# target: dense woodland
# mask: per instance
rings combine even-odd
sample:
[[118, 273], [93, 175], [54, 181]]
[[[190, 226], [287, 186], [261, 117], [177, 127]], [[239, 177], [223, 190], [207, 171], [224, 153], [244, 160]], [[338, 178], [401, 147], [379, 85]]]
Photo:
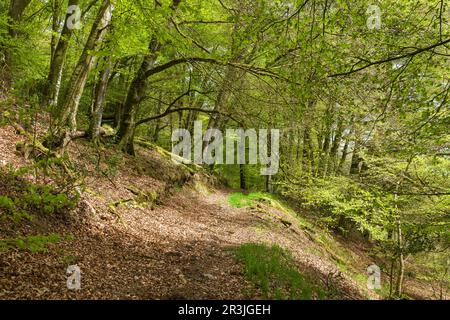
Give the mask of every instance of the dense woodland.
[[[244, 194], [259, 192], [282, 198], [308, 214], [317, 226], [347, 239], [371, 245], [371, 251], [387, 276], [385, 298], [404, 298], [405, 280], [413, 265], [416, 277], [431, 283], [439, 300], [445, 298], [450, 279], [450, 158], [450, 3], [445, 0], [349, 1], [339, 0], [1, 0], [0, 5], [0, 68], [2, 125], [13, 127], [26, 141], [16, 147], [30, 158], [57, 159], [59, 165], [73, 176], [82, 174], [71, 167], [67, 150], [73, 144], [84, 143], [96, 150], [112, 150], [123, 157], [136, 156], [138, 146], [150, 145], [170, 151], [172, 147], [171, 134], [177, 128], [194, 129], [194, 121], [203, 120], [203, 129], [280, 129], [280, 171], [274, 176], [261, 176], [259, 164], [203, 165], [203, 171]], [[8, 216], [5, 203], [0, 200], [0, 216]]]

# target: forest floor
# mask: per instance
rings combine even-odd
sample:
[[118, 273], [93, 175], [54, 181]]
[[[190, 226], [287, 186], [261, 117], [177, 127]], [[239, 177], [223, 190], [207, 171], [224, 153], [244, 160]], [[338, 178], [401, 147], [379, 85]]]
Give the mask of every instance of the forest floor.
[[[379, 295], [366, 289], [365, 269], [372, 262], [369, 256], [370, 247], [345, 241], [321, 231], [296, 215], [264, 202], [246, 208], [235, 208], [229, 204], [228, 197], [234, 191], [210, 182], [211, 177], [201, 172], [193, 173], [169, 161], [156, 150], [139, 148], [135, 158], [121, 155], [108, 148], [98, 151], [82, 140], [70, 145], [70, 157], [79, 171], [85, 173], [84, 190], [77, 208], [67, 216], [38, 215], [30, 222], [23, 221], [19, 223], [0, 222], [0, 240], [26, 235], [47, 234], [59, 234], [60, 241], [50, 246], [47, 252], [12, 249], [0, 253], [0, 299], [245, 299], [259, 299], [263, 296], [245, 277], [232, 249], [244, 243], [259, 243], [276, 244], [292, 252], [299, 270], [314, 282], [333, 294], [330, 298], [349, 299], [380, 299]], [[0, 132], [0, 166], [10, 165], [17, 167], [31, 164], [15, 151], [15, 144], [22, 139], [11, 127], [1, 127]], [[81, 290], [67, 290], [67, 266], [77, 264], [81, 271]], [[424, 292], [423, 284], [415, 283], [411, 292]], [[0, 183], [0, 196], [5, 190], [6, 186]]]

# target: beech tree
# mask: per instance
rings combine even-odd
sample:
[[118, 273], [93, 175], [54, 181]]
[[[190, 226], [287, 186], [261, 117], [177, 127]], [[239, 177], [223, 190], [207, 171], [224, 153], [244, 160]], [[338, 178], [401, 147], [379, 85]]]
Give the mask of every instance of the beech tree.
[[[157, 145], [171, 151], [173, 129], [182, 128], [192, 131], [195, 121], [204, 121], [203, 129], [281, 129], [280, 173], [265, 178], [259, 174], [259, 165], [238, 164], [205, 166], [207, 170], [222, 177], [232, 187], [244, 190], [268, 191], [280, 195], [313, 212], [317, 223], [345, 237], [356, 236], [377, 248], [375, 255], [385, 263], [383, 270], [389, 274], [390, 298], [402, 297], [410, 260], [425, 266], [426, 257], [448, 255], [449, 184], [448, 173], [450, 169], [449, 150], [450, 34], [447, 2], [426, 0], [371, 3], [364, 1], [304, 0], [188, 0], [100, 0], [96, 1], [72, 0], [11, 0], [0, 4], [0, 61], [2, 65], [0, 81], [11, 82], [4, 72], [12, 76], [17, 100], [49, 118], [48, 131], [43, 146], [36, 140], [33, 147], [59, 158], [70, 140], [88, 138], [95, 148], [114, 148], [120, 156], [136, 155], [135, 144]], [[67, 22], [73, 20], [75, 7], [80, 9], [80, 29], [74, 28]], [[45, 102], [35, 108], [33, 101]], [[441, 260], [442, 267], [440, 271], [449, 269]]]

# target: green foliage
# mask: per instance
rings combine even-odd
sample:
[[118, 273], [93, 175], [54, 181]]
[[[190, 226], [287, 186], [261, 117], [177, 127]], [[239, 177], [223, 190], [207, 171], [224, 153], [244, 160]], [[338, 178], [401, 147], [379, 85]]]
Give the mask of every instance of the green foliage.
[[57, 234], [51, 234], [47, 236], [43, 235], [21, 237], [13, 239], [0, 240], [0, 252], [3, 252], [13, 248], [16, 248], [20, 250], [26, 250], [32, 252], [32, 253], [47, 252], [49, 245], [57, 243], [61, 241], [61, 237]]
[[378, 193], [374, 190], [368, 190], [362, 187], [358, 182], [346, 177], [330, 177], [326, 179], [314, 179], [297, 191], [288, 191], [284, 194], [290, 195], [294, 192], [296, 197], [300, 196], [305, 207], [318, 210], [322, 215], [322, 221], [332, 228], [341, 228], [343, 232], [348, 232], [344, 225], [340, 224], [342, 218], [350, 221], [362, 232], [369, 231], [374, 239], [386, 239], [386, 228], [389, 223], [389, 214], [393, 211], [392, 197], [386, 196], [382, 193]]
[[269, 200], [269, 199], [273, 198], [273, 196], [267, 193], [258, 192], [247, 194], [247, 195], [240, 192], [234, 192], [229, 195], [228, 200], [229, 204], [234, 207], [239, 208], [247, 207], [252, 205], [255, 201], [263, 199]]
[[[244, 168], [247, 187], [245, 189], [254, 191], [263, 190], [265, 186], [266, 176], [261, 176], [260, 171], [261, 167], [258, 165], [250, 165], [248, 164], [244, 166]], [[214, 169], [218, 174], [224, 178], [229, 186], [236, 189], [240, 189], [240, 176], [239, 174], [240, 166], [235, 164], [230, 165], [217, 165]]]
[[15, 207], [14, 202], [11, 198], [4, 196], [0, 196], [0, 208], [2, 208], [5, 210], [10, 211], [14, 210]]
[[7, 171], [0, 169], [0, 188], [5, 195], [0, 196], [0, 217], [3, 219], [9, 219], [17, 222], [22, 219], [32, 220], [32, 214], [51, 214], [62, 213], [74, 209], [78, 202], [78, 196], [70, 196], [64, 192], [59, 192], [51, 185], [46, 185], [34, 184], [20, 177], [29, 170], [26, 169]]
[[31, 221], [32, 220], [32, 216], [24, 210], [22, 210], [18, 207], [16, 203], [18, 202], [17, 198], [13, 199], [7, 196], [0, 196], [0, 219], [9, 219], [13, 221], [17, 222], [23, 219], [29, 220]]
[[272, 246], [261, 244], [248, 243], [242, 245], [235, 250], [237, 261], [243, 264], [246, 278], [250, 281], [257, 287], [261, 289], [265, 299], [293, 299], [297, 300], [322, 299], [325, 297], [324, 292], [310, 283], [298, 270], [290, 253], [276, 245]]
[[53, 214], [58, 211], [64, 208], [72, 209], [76, 206], [76, 202], [70, 199], [67, 195], [63, 193], [59, 193], [55, 194], [53, 189], [49, 186], [42, 186], [30, 185], [23, 196], [24, 207], [26, 208], [29, 206], [36, 208], [40, 211], [49, 214]]

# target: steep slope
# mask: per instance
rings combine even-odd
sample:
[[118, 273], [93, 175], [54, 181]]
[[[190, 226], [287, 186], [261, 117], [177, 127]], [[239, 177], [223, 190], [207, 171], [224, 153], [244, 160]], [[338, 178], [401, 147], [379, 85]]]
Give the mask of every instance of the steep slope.
[[[18, 224], [2, 221], [1, 237], [5, 240], [24, 236], [58, 234], [60, 240], [43, 252], [33, 252], [11, 248], [0, 253], [0, 265], [2, 276], [0, 282], [0, 298], [16, 298], [64, 298], [103, 299], [107, 298], [156, 299], [186, 298], [193, 299], [232, 299], [260, 297], [260, 293], [251, 290], [252, 285], [246, 280], [230, 248], [249, 242], [260, 242], [277, 244], [292, 251], [301, 271], [327, 290], [333, 289], [339, 298], [362, 298], [367, 295], [353, 280], [339, 270], [327, 256], [314, 253], [324, 251], [294, 215], [289, 215], [269, 203], [259, 202], [256, 207], [234, 208], [227, 202], [231, 191], [210, 183], [216, 179], [205, 173], [171, 163], [158, 149], [139, 148], [137, 158], [124, 157], [109, 148], [97, 153], [88, 143], [80, 142], [70, 146], [70, 156], [78, 170], [85, 172], [84, 190], [76, 210], [67, 216], [36, 215], [31, 222], [23, 221]], [[18, 167], [31, 163], [14, 152], [17, 141], [21, 139], [10, 127], [2, 127], [0, 131], [3, 164]], [[81, 290], [73, 291], [66, 289], [66, 266], [76, 264], [81, 268]]]

